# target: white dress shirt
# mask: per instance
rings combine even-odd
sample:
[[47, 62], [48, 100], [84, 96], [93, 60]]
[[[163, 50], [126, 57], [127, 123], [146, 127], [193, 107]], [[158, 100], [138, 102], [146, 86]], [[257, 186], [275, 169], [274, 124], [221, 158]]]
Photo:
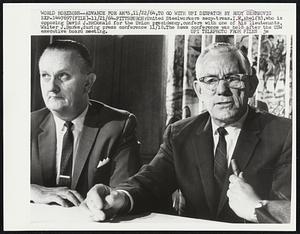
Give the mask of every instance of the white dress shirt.
[[[65, 121], [59, 118], [53, 114], [56, 127], [56, 183], [58, 183], [59, 176], [60, 172], [61, 157], [62, 151], [63, 138], [65, 133], [67, 129], [64, 125]], [[74, 138], [73, 151], [73, 153], [72, 174], [73, 174], [74, 166], [78, 148], [80, 137], [81, 139], [81, 134], [83, 129], [85, 117], [88, 109], [88, 105], [83, 112], [75, 119], [71, 121], [73, 123], [72, 130]]]
[[[247, 116], [248, 112], [248, 107], [247, 110], [245, 114], [236, 122], [232, 124], [225, 127], [224, 127], [228, 134], [226, 136], [225, 134], [225, 139], [227, 147], [227, 156], [226, 154], [227, 159], [227, 163], [228, 167], [229, 167], [232, 156], [241, 130], [243, 124]], [[212, 119], [213, 142], [214, 140], [214, 156], [215, 154], [216, 149], [219, 139], [219, 135], [217, 130], [219, 127], [219, 125], [218, 127]]]

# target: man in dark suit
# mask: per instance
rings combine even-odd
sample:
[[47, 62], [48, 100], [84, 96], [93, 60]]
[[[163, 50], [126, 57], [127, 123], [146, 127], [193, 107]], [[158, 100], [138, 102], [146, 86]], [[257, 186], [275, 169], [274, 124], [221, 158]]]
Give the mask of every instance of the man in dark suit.
[[194, 88], [200, 100], [204, 101], [208, 112], [173, 123], [166, 130], [163, 143], [154, 159], [126, 182], [119, 185], [113, 189], [103, 185], [96, 185], [91, 189], [82, 205], [85, 211], [91, 213], [95, 220], [102, 220], [119, 214], [140, 212], [155, 209], [161, 206], [166, 197], [170, 196], [174, 190], [179, 188], [185, 198], [185, 206], [184, 215], [198, 218], [231, 222], [258, 222], [255, 210], [269, 201], [280, 200], [290, 200], [291, 194], [291, 134], [292, 128], [290, 120], [265, 113], [261, 113], [248, 106], [248, 98], [254, 94], [258, 83], [256, 75], [251, 68], [247, 57], [237, 48], [225, 43], [216, 43], [209, 46], [200, 55], [196, 64], [196, 74], [197, 80], [194, 81]]
[[136, 121], [135, 116], [126, 111], [116, 109], [99, 102], [90, 100], [88, 95], [97, 76], [92, 71], [92, 62], [88, 51], [85, 46], [77, 42], [68, 40], [58, 40], [47, 46], [39, 61], [40, 78], [43, 97], [46, 107], [31, 114], [31, 201], [37, 203], [56, 203], [63, 206], [78, 205], [82, 202], [88, 191], [93, 185], [100, 183], [115, 186], [139, 170], [138, 143], [135, 135]]

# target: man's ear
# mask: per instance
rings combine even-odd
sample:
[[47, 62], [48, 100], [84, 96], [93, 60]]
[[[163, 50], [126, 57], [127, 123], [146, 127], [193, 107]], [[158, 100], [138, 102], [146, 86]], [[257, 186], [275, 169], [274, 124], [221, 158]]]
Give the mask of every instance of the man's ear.
[[198, 98], [199, 99], [201, 99], [201, 92], [202, 94], [201, 89], [200, 83], [197, 79], [193, 81], [193, 87], [195, 91]]
[[256, 75], [256, 71], [253, 67], [252, 70], [252, 74], [249, 78], [249, 97], [252, 97], [253, 96], [258, 85], [258, 79]]
[[87, 76], [87, 78], [85, 84], [85, 92], [88, 93], [90, 92], [93, 85], [96, 79], [96, 74], [94, 73], [89, 73]]

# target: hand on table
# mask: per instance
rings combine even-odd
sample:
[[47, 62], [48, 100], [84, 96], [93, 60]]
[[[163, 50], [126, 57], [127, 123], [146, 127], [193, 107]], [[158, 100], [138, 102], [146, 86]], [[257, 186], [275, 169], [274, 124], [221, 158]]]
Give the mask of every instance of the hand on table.
[[80, 207], [89, 215], [93, 218], [94, 221], [102, 221], [114, 218], [118, 214], [123, 210], [128, 208], [129, 204], [127, 196], [124, 192], [111, 189], [110, 187], [102, 184], [97, 184], [88, 191], [86, 199], [82, 203]]
[[82, 196], [76, 191], [70, 189], [66, 187], [44, 187], [39, 185], [33, 184], [31, 184], [31, 200], [35, 203], [49, 204], [54, 202], [64, 207], [77, 206], [81, 205], [80, 204], [83, 200]]
[[253, 222], [257, 222], [257, 220], [255, 214], [255, 208], [259, 203], [260, 199], [255, 192], [251, 186], [247, 183], [246, 182], [243, 177], [243, 173], [242, 172], [238, 174], [240, 175], [239, 176], [235, 175], [234, 174], [229, 177], [230, 185], [229, 183], [229, 188], [227, 192], [227, 195], [229, 199], [229, 205], [232, 210], [240, 217]]

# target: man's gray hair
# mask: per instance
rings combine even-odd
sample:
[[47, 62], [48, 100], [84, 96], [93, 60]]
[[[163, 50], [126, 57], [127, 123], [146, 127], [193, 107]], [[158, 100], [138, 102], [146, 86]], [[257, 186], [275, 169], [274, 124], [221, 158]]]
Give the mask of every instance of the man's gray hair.
[[211, 44], [202, 51], [197, 60], [195, 69], [196, 71], [196, 77], [199, 78], [200, 68], [200, 66], [207, 55], [208, 54], [221, 53], [226, 52], [224, 53], [228, 53], [228, 52], [233, 54], [237, 57], [240, 69], [241, 70], [243, 70], [246, 74], [251, 75], [252, 75], [252, 69], [249, 61], [246, 55], [239, 49], [235, 46], [231, 45], [232, 44], [221, 42], [217, 42], [219, 43], [213, 43]]

